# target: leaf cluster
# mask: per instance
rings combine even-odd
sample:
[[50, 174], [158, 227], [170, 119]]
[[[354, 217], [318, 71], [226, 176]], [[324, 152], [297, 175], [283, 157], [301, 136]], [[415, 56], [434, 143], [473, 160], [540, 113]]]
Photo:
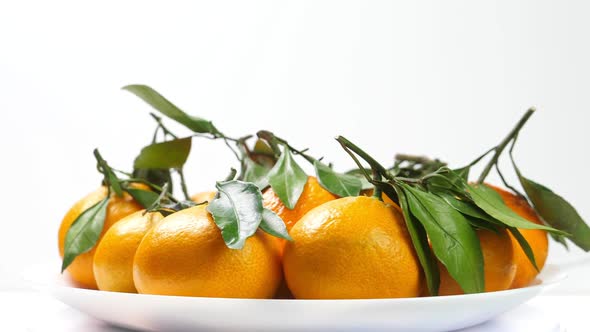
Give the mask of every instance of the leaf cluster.
[[[375, 186], [378, 199], [382, 191], [401, 207], [410, 236], [425, 275], [430, 294], [437, 295], [440, 281], [438, 262], [445, 266], [452, 278], [456, 280], [465, 293], [475, 293], [484, 291], [484, 265], [482, 252], [476, 231], [483, 230], [497, 232], [503, 228], [511, 233], [520, 245], [532, 265], [537, 268], [533, 251], [518, 229], [538, 229], [546, 231], [562, 243], [567, 238], [587, 252], [590, 248], [590, 229], [571, 205], [564, 199], [546, 187], [524, 177], [516, 165], [512, 153], [519, 132], [534, 110], [529, 110], [516, 126], [502, 142], [465, 167], [453, 170], [440, 161], [422, 157], [398, 156], [395, 165], [388, 169], [384, 167], [364, 151], [344, 137], [336, 138], [358, 165], [357, 174], [363, 174], [368, 182]], [[514, 167], [526, 195], [520, 194], [522, 198], [528, 200], [544, 223], [538, 224], [523, 218], [507, 206], [496, 191], [483, 183], [490, 170], [496, 167], [500, 156], [509, 143], [513, 143], [509, 153]], [[468, 182], [470, 169], [492, 151], [494, 154], [476, 183]], [[368, 163], [370, 168], [364, 168], [358, 157]], [[507, 183], [507, 188], [515, 188]]]
[[189, 115], [151, 88], [144, 85], [131, 85], [123, 88], [139, 97], [163, 115], [194, 131], [191, 137], [179, 138], [172, 134], [163, 124], [160, 118], [153, 115], [159, 125], [157, 129], [173, 139], [164, 142], [151, 144], [143, 149], [135, 161], [136, 172], [146, 170], [151, 178], [166, 180], [170, 179], [170, 175], [166, 170], [181, 170], [190, 152], [191, 140], [195, 136], [223, 140], [236, 156], [240, 164], [240, 171], [217, 183], [218, 194], [208, 207], [217, 225], [220, 229], [227, 246], [231, 248], [241, 248], [248, 237], [258, 228], [280, 238], [290, 239], [283, 222], [277, 215], [262, 207], [262, 191], [270, 187], [288, 209], [294, 209], [309, 178], [294, 157], [299, 156], [312, 165], [320, 185], [337, 196], [357, 196], [363, 187], [363, 182], [361, 178], [352, 174], [338, 173], [319, 159], [312, 157], [303, 150], [297, 150], [285, 140], [268, 131], [261, 130], [257, 134], [258, 138], [252, 148], [246, 143], [251, 136], [236, 138], [225, 135], [209, 120]]
[[[144, 173], [145, 177], [135, 177], [119, 171], [115, 171], [106, 161], [96, 148], [93, 153], [97, 161], [97, 168], [103, 177], [103, 184], [107, 189], [106, 197], [82, 212], [73, 222], [66, 234], [64, 245], [64, 257], [62, 263], [62, 271], [64, 271], [73, 261], [77, 256], [91, 250], [96, 244], [103, 229], [108, 206], [112, 197], [117, 196], [129, 195], [148, 211], [153, 211], [157, 210], [166, 213], [162, 207], [166, 204], [169, 212], [173, 206], [181, 203], [168, 192], [168, 183], [161, 187], [147, 180], [148, 173]], [[121, 178], [117, 173], [121, 173], [125, 177]]]

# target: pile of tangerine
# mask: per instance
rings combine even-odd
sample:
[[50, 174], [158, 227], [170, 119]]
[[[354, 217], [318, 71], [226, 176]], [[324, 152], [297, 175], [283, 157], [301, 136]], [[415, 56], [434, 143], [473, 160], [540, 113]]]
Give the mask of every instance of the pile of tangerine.
[[[147, 212], [130, 195], [113, 196], [108, 203], [104, 226], [97, 245], [89, 251], [78, 256], [66, 270], [72, 281], [80, 287], [109, 291], [180, 296], [246, 298], [345, 299], [415, 297], [428, 295], [424, 277], [399, 206], [384, 195], [381, 200], [366, 190], [358, 196], [340, 198], [323, 188], [314, 176], [309, 176], [299, 200], [292, 210], [287, 208], [270, 187], [263, 192], [263, 204], [284, 220], [293, 241], [285, 241], [258, 230], [254, 236], [249, 237], [241, 250], [230, 249], [225, 244], [220, 231], [206, 208], [207, 203], [179, 211], [164, 217], [158, 212]], [[496, 291], [528, 286], [538, 273], [512, 235], [504, 229], [497, 232], [478, 228], [484, 263], [485, 291]], [[59, 249], [63, 258], [65, 237], [69, 228], [82, 212], [106, 197], [108, 190], [103, 186], [75, 203], [64, 217], [59, 230]], [[532, 249], [539, 270], [543, 268], [548, 252], [548, 234], [542, 229], [519, 229]], [[490, 186], [500, 194], [505, 204], [523, 218], [538, 224], [542, 221], [525, 199], [500, 188]], [[440, 263], [440, 295], [462, 294], [461, 288], [449, 275]], [[192, 200], [199, 203], [211, 201], [217, 193], [208, 191], [192, 195]]]

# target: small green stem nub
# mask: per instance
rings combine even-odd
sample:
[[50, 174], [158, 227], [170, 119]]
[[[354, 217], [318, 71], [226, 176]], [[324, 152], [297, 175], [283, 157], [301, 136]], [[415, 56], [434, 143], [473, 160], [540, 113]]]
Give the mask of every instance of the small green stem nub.
[[491, 170], [498, 161], [501, 154], [508, 144], [512, 141], [535, 111], [535, 108], [530, 108], [523, 116], [517, 124], [501, 143], [495, 147], [493, 156], [482, 172], [480, 176], [477, 181], [477, 183], [483, 183], [483, 182]]
[[235, 168], [232, 167], [229, 173], [224, 180], [224, 182], [234, 180], [236, 176], [237, 172]]

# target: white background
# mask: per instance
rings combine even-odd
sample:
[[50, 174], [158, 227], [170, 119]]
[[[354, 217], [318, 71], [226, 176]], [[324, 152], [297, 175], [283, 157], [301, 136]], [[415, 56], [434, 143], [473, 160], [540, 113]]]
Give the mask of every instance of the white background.
[[[522, 133], [517, 154], [522, 172], [568, 198], [586, 220], [590, 220], [588, 163], [589, 124], [590, 26], [588, 1], [523, 1], [284, 1], [122, 2], [99, 2], [92, 6], [79, 1], [0, 2], [0, 163], [2, 215], [0, 223], [0, 270], [17, 271], [35, 262], [57, 256], [57, 226], [71, 204], [100, 184], [91, 150], [97, 146], [112, 165], [128, 170], [138, 150], [149, 142], [154, 125], [148, 115], [150, 108], [119, 88], [132, 82], [151, 85], [188, 112], [213, 120], [221, 130], [234, 137], [268, 128], [300, 148], [312, 147], [311, 153], [334, 162], [342, 171], [354, 165], [333, 139], [338, 133], [349, 137], [388, 165], [396, 152], [432, 155], [459, 167], [500, 141], [530, 105], [539, 109]], [[187, 172], [191, 192], [209, 189], [235, 165], [231, 155], [219, 142], [195, 141]], [[569, 279], [571, 291], [590, 288], [583, 285], [584, 272]], [[550, 261], [557, 262], [567, 259], [563, 250], [552, 245]]]

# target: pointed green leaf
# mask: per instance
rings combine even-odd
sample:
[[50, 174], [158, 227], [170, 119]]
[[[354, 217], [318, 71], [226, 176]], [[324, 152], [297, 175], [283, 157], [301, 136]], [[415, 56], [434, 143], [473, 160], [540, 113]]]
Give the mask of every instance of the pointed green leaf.
[[314, 165], [318, 181], [323, 188], [340, 197], [354, 196], [358, 196], [362, 187], [361, 181], [355, 176], [335, 172], [333, 169], [317, 160], [315, 160]]
[[134, 188], [125, 189], [134, 199], [136, 201], [143, 207], [146, 209], [150, 209], [159, 198], [159, 195], [152, 191]]
[[499, 194], [494, 190], [486, 185], [482, 184], [469, 185], [468, 191], [475, 204], [488, 214], [497, 220], [510, 227], [514, 227], [522, 229], [540, 229], [559, 234], [566, 235], [567, 233], [547, 226], [534, 223], [524, 219], [506, 205]]
[[109, 198], [107, 197], [81, 213], [71, 225], [66, 234], [64, 246], [64, 256], [62, 264], [62, 272], [70, 265], [77, 256], [90, 250], [95, 246], [103, 229]]
[[269, 156], [274, 156], [274, 153], [271, 147], [264, 140], [260, 139], [258, 139], [255, 143], [253, 150], [254, 153], [261, 154]]
[[268, 143], [261, 139], [258, 139], [255, 144], [249, 156], [258, 164], [266, 167], [271, 168], [276, 164], [277, 158], [276, 158], [273, 150]]
[[[374, 188], [373, 184], [368, 181], [364, 174], [362, 170], [357, 168], [358, 169], [353, 169], [346, 172], [345, 173], [345, 174], [354, 176], [358, 178], [361, 182], [361, 190], [365, 190], [372, 189]], [[369, 174], [371, 174], [372, 170], [370, 169], [366, 169], [365, 171]]]
[[165, 169], [174, 168], [179, 169], [183, 167], [190, 153], [192, 140], [191, 136], [186, 138], [176, 139], [164, 142], [151, 144], [143, 148], [135, 160], [134, 165], [134, 169]]
[[265, 189], [268, 185], [268, 175], [270, 168], [259, 164], [249, 158], [245, 158], [244, 162], [245, 164], [244, 181], [254, 183], [261, 190]]
[[454, 172], [461, 177], [464, 181], [468, 181], [468, 179], [470, 171], [470, 166], [466, 166], [458, 169], [454, 169], [453, 172]]
[[532, 203], [535, 209], [545, 222], [551, 226], [567, 233], [571, 234], [570, 240], [585, 251], [590, 251], [590, 228], [584, 221], [573, 206], [562, 197], [546, 187], [522, 176], [520, 176], [521, 183], [528, 197]]
[[474, 228], [475, 229], [483, 229], [499, 234], [499, 232], [498, 228], [495, 223], [494, 223], [467, 215], [464, 214], [464, 216]]
[[406, 184], [400, 183], [407, 198], [410, 212], [422, 223], [430, 240], [435, 254], [448, 271], [452, 278], [455, 279], [465, 293], [478, 293], [484, 291], [483, 257], [478, 237], [466, 218], [438, 196], [412, 187]]
[[[586, 251], [590, 241], [588, 241], [589, 232], [588, 227], [579, 215], [573, 206], [560, 196], [554, 193], [546, 187], [524, 177], [520, 171], [515, 161], [513, 154], [516, 142], [515, 138], [509, 150], [509, 154], [512, 164], [521, 184], [525, 191], [535, 210], [543, 220], [546, 223], [556, 228], [567, 232], [571, 234], [573, 243], [578, 242], [580, 247]], [[563, 234], [548, 233], [557, 242], [561, 244], [568, 250], [570, 249]], [[563, 221], [563, 216], [567, 216], [567, 221]], [[545, 216], [539, 211], [543, 209]], [[567, 226], [563, 227], [561, 223], [565, 223]], [[572, 237], [577, 237], [575, 242]], [[547, 219], [553, 220], [550, 223]], [[576, 230], [580, 227], [580, 231]]]
[[303, 191], [305, 184], [307, 183], [308, 177], [301, 167], [295, 162], [289, 149], [285, 148], [279, 159], [275, 165], [271, 170], [269, 174], [269, 182], [274, 192], [288, 209], [293, 209]]
[[142, 179], [150, 183], [161, 187], [168, 183], [168, 188], [169, 192], [173, 192], [173, 188], [172, 183], [173, 183], [170, 169], [134, 169], [132, 176], [133, 178]]
[[550, 236], [551, 236], [553, 240], [562, 245], [565, 249], [569, 251], [569, 247], [567, 242], [566, 241], [566, 237], [562, 235], [551, 234], [550, 232]]
[[208, 204], [207, 209], [212, 215], [216, 224], [221, 231], [223, 239], [228, 247], [232, 249], [240, 249], [244, 246], [246, 239], [254, 234], [261, 223], [263, 207], [262, 204], [262, 195], [258, 187], [254, 184], [235, 180], [224, 182], [217, 182], [216, 187], [219, 195]]
[[437, 192], [435, 193], [451, 206], [464, 215], [470, 216], [479, 219], [494, 223], [495, 219], [490, 216], [473, 203], [465, 201], [447, 192]]
[[262, 214], [262, 220], [259, 227], [264, 231], [269, 234], [274, 236], [280, 238], [290, 241], [293, 241], [289, 234], [287, 230], [286, 226], [283, 220], [276, 214], [272, 211], [268, 209], [264, 208]]
[[426, 181], [427, 187], [429, 191], [446, 192], [453, 192], [461, 194], [464, 193], [467, 183], [463, 177], [459, 173], [447, 168], [443, 168], [445, 169], [441, 169], [444, 173], [433, 174], [428, 177]]
[[[440, 280], [439, 268], [428, 242], [428, 238], [424, 228], [410, 212], [406, 196], [400, 188], [396, 186], [394, 186], [387, 188], [383, 188], [383, 190], [390, 198], [396, 196], [398, 197], [406, 225], [419, 260], [425, 275], [428, 290], [430, 295], [434, 296], [438, 295]], [[392, 188], [395, 192], [392, 192]]]
[[189, 115], [173, 104], [149, 86], [143, 85], [129, 85], [122, 88], [124, 90], [129, 91], [147, 103], [159, 112], [185, 126], [191, 130], [198, 133], [209, 133], [214, 134], [219, 132], [210, 121], [197, 117]]
[[517, 228], [509, 227], [508, 228], [508, 229], [512, 234], [519, 244], [525, 254], [533, 266], [537, 271], [539, 271], [534, 255], [533, 251], [525, 237], [523, 236]]

